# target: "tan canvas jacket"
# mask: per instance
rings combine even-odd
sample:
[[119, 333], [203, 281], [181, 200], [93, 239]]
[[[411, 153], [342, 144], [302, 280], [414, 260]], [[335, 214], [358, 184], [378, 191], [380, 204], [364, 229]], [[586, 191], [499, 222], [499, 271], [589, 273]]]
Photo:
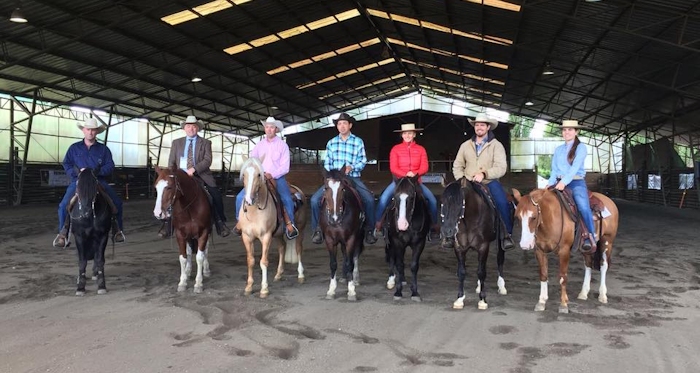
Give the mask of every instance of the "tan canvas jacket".
[[486, 143], [479, 156], [477, 156], [475, 142], [471, 139], [464, 142], [460, 147], [453, 164], [453, 175], [457, 181], [464, 176], [471, 181], [473, 175], [479, 172], [483, 172], [486, 175], [483, 183], [488, 184], [491, 180], [495, 180], [505, 175], [507, 168], [507, 161], [505, 149], [499, 141], [494, 138]]

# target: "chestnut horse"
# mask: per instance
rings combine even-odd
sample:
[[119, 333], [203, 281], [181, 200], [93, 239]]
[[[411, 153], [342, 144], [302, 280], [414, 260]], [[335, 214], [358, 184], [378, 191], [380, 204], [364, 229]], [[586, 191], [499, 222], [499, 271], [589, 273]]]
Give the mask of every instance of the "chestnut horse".
[[341, 170], [332, 170], [325, 173], [324, 192], [321, 206], [322, 210], [319, 220], [319, 225], [324, 234], [325, 244], [330, 256], [330, 283], [325, 299], [334, 299], [337, 286], [336, 272], [337, 268], [337, 248], [339, 245], [343, 256], [343, 274], [348, 282], [348, 291], [347, 296], [349, 301], [356, 301], [357, 297], [355, 288], [359, 283], [359, 257], [364, 247], [364, 237], [361, 200], [350, 179]]
[[[567, 289], [569, 260], [575, 236], [575, 223], [564, 209], [554, 191], [546, 189], [537, 189], [522, 197], [517, 190], [513, 191], [518, 204], [514, 215], [521, 221], [522, 231], [520, 245], [525, 250], [535, 249], [535, 255], [539, 263], [540, 291], [539, 299], [534, 311], [545, 311], [548, 296], [548, 267], [547, 254], [553, 252], [559, 256], [559, 281], [561, 288], [561, 299], [559, 309], [559, 313], [568, 313], [568, 302]], [[617, 232], [619, 215], [617, 207], [611, 199], [600, 193], [591, 193], [604, 204], [603, 213], [593, 214], [598, 242], [594, 253], [584, 254], [585, 272], [582, 289], [577, 298], [583, 300], [587, 299], [590, 288], [591, 272], [592, 266], [600, 270], [601, 275], [598, 300], [602, 303], [607, 303], [606, 273], [611, 260], [613, 245]]]
[[[238, 225], [242, 232], [242, 240], [246, 248], [248, 275], [245, 290], [245, 295], [251, 295], [254, 283], [253, 270], [255, 264], [254, 249], [254, 240], [260, 240], [262, 247], [260, 266], [262, 273], [260, 297], [265, 299], [269, 294], [267, 275], [269, 249], [273, 242], [277, 245], [279, 254], [278, 266], [274, 281], [280, 280], [284, 271], [284, 261], [291, 263], [297, 263], [298, 282], [303, 283], [305, 279], [303, 266], [301, 260], [303, 249], [303, 234], [298, 235], [294, 240], [287, 240], [284, 234], [285, 227], [278, 212], [277, 203], [281, 205], [281, 201], [275, 202], [277, 197], [273, 197], [273, 192], [265, 180], [263, 167], [260, 159], [252, 157], [246, 160], [242, 166], [240, 175], [246, 192], [242, 206], [238, 206], [240, 219]], [[306, 210], [300, 206], [305, 199], [304, 195], [300, 188], [290, 184], [290, 189], [295, 200], [295, 223], [300, 232], [303, 232], [306, 225], [307, 217]], [[294, 246], [295, 250], [287, 250], [287, 242]], [[288, 251], [292, 251], [291, 255]]]
[[197, 271], [194, 288], [194, 293], [201, 293], [203, 289], [203, 277], [210, 277], [210, 272], [208, 258], [208, 240], [212, 230], [210, 207], [206, 193], [196, 180], [180, 169], [173, 165], [168, 169], [163, 169], [156, 167], [157, 176], [154, 184], [157, 194], [157, 198], [153, 212], [155, 217], [160, 220], [171, 218], [172, 231], [177, 240], [179, 251], [179, 260], [181, 268], [180, 280], [177, 287], [178, 293], [186, 290], [187, 280], [191, 272], [191, 264], [193, 248], [197, 248], [196, 258], [197, 266]]

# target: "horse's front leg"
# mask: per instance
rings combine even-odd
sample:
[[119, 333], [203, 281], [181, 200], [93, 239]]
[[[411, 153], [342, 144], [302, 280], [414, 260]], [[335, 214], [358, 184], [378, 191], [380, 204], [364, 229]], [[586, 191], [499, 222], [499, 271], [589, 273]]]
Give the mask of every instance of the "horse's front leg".
[[303, 242], [303, 234], [301, 234], [296, 238], [294, 239], [296, 252], [298, 259], [298, 263], [297, 267], [298, 277], [297, 279], [298, 283], [304, 283], [305, 281], [304, 268], [302, 264]]
[[326, 295], [326, 299], [334, 299], [337, 286], [336, 272], [337, 270], [337, 251], [335, 243], [333, 243], [329, 237], [326, 237], [326, 247], [329, 254], [330, 280], [329, 284], [329, 288]]
[[[204, 253], [203, 266], [203, 276], [207, 278], [211, 277], [211, 272], [209, 263], [208, 258], [208, 251], [210, 243], [210, 242], [209, 238], [207, 238], [205, 248], [206, 249], [202, 252]], [[207, 235], [209, 237], [212, 237], [209, 235], [211, 234]]]
[[477, 250], [478, 263], [477, 270], [477, 275], [480, 284], [482, 284], [479, 295], [478, 309], [483, 310], [488, 309], [488, 305], [486, 299], [486, 294], [487, 292], [485, 284], [486, 274], [486, 267], [489, 251], [489, 242], [484, 242]]
[[262, 272], [261, 279], [261, 283], [260, 298], [266, 298], [269, 294], [269, 290], [267, 276], [267, 271], [269, 263], [268, 257], [269, 253], [269, 249], [271, 244], [272, 238], [272, 234], [271, 232], [264, 235], [261, 239], [262, 249], [262, 253], [260, 263], [261, 272]]
[[605, 304], [608, 303], [606, 282], [607, 276], [608, 265], [610, 257], [609, 251], [601, 253], [602, 257], [601, 259], [600, 272], [600, 280], [599, 295], [598, 299], [600, 302]]
[[396, 300], [402, 300], [402, 293], [403, 285], [405, 281], [405, 265], [404, 261], [405, 251], [405, 246], [401, 246], [401, 245], [393, 248], [395, 268], [395, 272], [398, 278], [397, 279], [396, 289], [393, 297], [395, 301]]
[[108, 234], [106, 234], [100, 238], [100, 242], [98, 244], [94, 259], [94, 266], [97, 272], [96, 277], [98, 291], [97, 292], [98, 295], [102, 295], [107, 293], [106, 284], [105, 274], [104, 270], [105, 262], [105, 250], [107, 245], [108, 239]]
[[590, 291], [590, 286], [592, 271], [592, 255], [583, 255], [584, 261], [584, 277], [581, 290], [579, 293], [577, 298], [581, 300], [588, 300], [588, 295]]
[[417, 245], [416, 249], [412, 247], [412, 259], [411, 263], [412, 279], [411, 291], [412, 291], [411, 299], [414, 301], [421, 302], [422, 299], [418, 291], [418, 279], [419, 263], [422, 252], [425, 246], [425, 240], [423, 240]]
[[396, 282], [395, 258], [394, 251], [395, 250], [391, 239], [387, 239], [385, 246], [385, 257], [386, 257], [389, 270], [386, 286], [388, 290], [394, 289]]
[[498, 288], [498, 293], [501, 295], [507, 295], [507, 290], [505, 286], [505, 281], [503, 276], [503, 272], [505, 257], [505, 252], [502, 246], [502, 240], [497, 239], [498, 244], [497, 263], [498, 278], [497, 282]]
[[185, 272], [188, 279], [191, 275], [192, 266], [193, 248], [192, 240], [186, 240], [186, 259]]
[[548, 264], [546, 254], [542, 249], [536, 248], [535, 253], [539, 266], [540, 289], [540, 293], [539, 297], [538, 302], [535, 307], [535, 311], [544, 311], [546, 308], [546, 303], [548, 299]]
[[279, 281], [282, 279], [284, 271], [284, 260], [286, 248], [286, 243], [283, 238], [272, 237], [272, 240], [274, 243], [278, 243], [278, 264], [276, 273], [273, 279], [274, 282]]
[[187, 284], [187, 280], [189, 276], [187, 272], [187, 268], [188, 256], [186, 246], [187, 244], [185, 239], [178, 231], [177, 243], [178, 241], [179, 255], [179, 260], [181, 269], [180, 282], [179, 280], [177, 291], [182, 292], [186, 290]]
[[559, 313], [569, 313], [568, 304], [567, 286], [568, 280], [568, 270], [570, 255], [570, 251], [566, 249], [561, 249], [559, 252], [559, 281], [561, 288], [561, 302], [559, 308]]
[[246, 249], [247, 269], [247, 279], [246, 286], [244, 292], [245, 295], [250, 295], [252, 292], [254, 281], [253, 273], [253, 269], [255, 264], [254, 251], [254, 237], [243, 234], [242, 237], [243, 242]]
[[[356, 291], [355, 274], [355, 265], [357, 261], [356, 255], [360, 251], [355, 245], [357, 237], [356, 235], [352, 235], [346, 242], [346, 250], [343, 251], [344, 257], [344, 271], [348, 284], [348, 291], [347, 296], [349, 301], [356, 301], [357, 299]], [[358, 275], [359, 278], [359, 272]]]
[[466, 253], [467, 249], [460, 246], [457, 242], [454, 250], [457, 258], [458, 264], [457, 272], [458, 282], [458, 293], [457, 300], [453, 304], [453, 309], [464, 309], [464, 301], [465, 297], [464, 292], [464, 283], [466, 275]]
[[208, 235], [204, 234], [197, 239], [197, 253], [196, 255], [197, 271], [195, 279], [194, 293], [203, 293], [203, 280], [204, 264], [206, 260], [206, 253], [207, 247]]
[[[84, 255], [80, 249], [78, 250], [79, 264], [79, 274], [77, 278], [77, 283], [76, 296], [85, 296], [86, 276], [87, 259], [85, 259]], [[81, 246], [77, 246], [77, 242], [79, 238], [76, 238], [76, 247], [83, 247]]]

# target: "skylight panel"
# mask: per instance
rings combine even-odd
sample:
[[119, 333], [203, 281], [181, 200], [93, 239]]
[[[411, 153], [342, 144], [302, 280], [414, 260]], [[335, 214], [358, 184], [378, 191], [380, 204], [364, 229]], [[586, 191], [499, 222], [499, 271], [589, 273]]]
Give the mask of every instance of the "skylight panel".
[[314, 56], [310, 58], [291, 63], [286, 66], [283, 66], [267, 71], [267, 74], [272, 75], [313, 63], [354, 51], [364, 47], [380, 43], [379, 38], [369, 39], [358, 44], [353, 44], [339, 49]]
[[319, 97], [319, 100], [323, 100], [336, 95], [339, 95], [361, 90], [367, 88], [374, 86], [394, 80], [400, 78], [407, 76], [405, 73], [400, 73], [393, 76], [377, 80], [360, 86], [345, 90], [339, 91], [325, 95]]
[[506, 10], [517, 12], [519, 12], [522, 6], [501, 0], [463, 0], [472, 3], [481, 4]]
[[169, 15], [161, 18], [161, 20], [171, 25], [175, 25], [195, 19], [201, 16], [204, 16], [230, 8], [234, 5], [239, 5], [253, 0], [215, 0], [193, 8], [175, 13]]
[[298, 89], [303, 89], [311, 87], [316, 85], [325, 83], [343, 77], [355, 74], [364, 71], [388, 64], [394, 62], [394, 58], [390, 58], [374, 63], [348, 70], [325, 78], [317, 81], [297, 86], [295, 87]]
[[483, 81], [499, 85], [506, 85], [503, 81], [498, 80], [484, 77], [469, 73], [464, 73], [459, 71], [441, 67], [422, 62], [417, 62], [405, 59], [402, 59], [403, 62], [406, 63], [424, 67], [432, 69], [437, 69], [441, 71], [460, 76], [466, 77], [471, 79]]
[[389, 43], [400, 45], [409, 48], [416, 49], [440, 55], [451, 57], [456, 57], [467, 60], [473, 62], [486, 65], [492, 67], [508, 70], [508, 65], [500, 63], [488, 61], [471, 56], [463, 55], [452, 52], [434, 48], [430, 48], [411, 43], [408, 43], [401, 40], [390, 38], [386, 38]]

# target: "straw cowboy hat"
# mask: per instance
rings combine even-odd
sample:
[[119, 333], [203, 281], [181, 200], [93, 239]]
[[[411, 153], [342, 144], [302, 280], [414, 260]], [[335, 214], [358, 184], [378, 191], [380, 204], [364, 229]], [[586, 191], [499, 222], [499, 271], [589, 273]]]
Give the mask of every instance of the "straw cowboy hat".
[[278, 120], [277, 121], [274, 117], [270, 116], [265, 121], [261, 120], [261, 124], [265, 125], [266, 124], [274, 124], [277, 128], [277, 132], [282, 132], [284, 128], [284, 126], [282, 122]]
[[355, 118], [346, 113], [341, 113], [338, 118], [333, 120], [334, 124], [337, 125], [337, 123], [341, 120], [345, 120], [354, 125], [355, 123]]
[[490, 124], [491, 128], [489, 129], [493, 130], [498, 126], [498, 122], [496, 119], [490, 118], [489, 118], [487, 114], [483, 113], [478, 113], [474, 120], [470, 119], [468, 119], [469, 123], [473, 126], [477, 123], [485, 123]]
[[578, 120], [563, 120], [561, 126], [559, 127], [563, 128], [561, 129], [566, 128], [583, 129], [587, 127], [579, 125]]
[[197, 119], [194, 115], [188, 115], [185, 120], [180, 122], [181, 127], [184, 129], [185, 125], [188, 124], [193, 124], [197, 126], [199, 130], [203, 127], [203, 123], [202, 121]]
[[413, 123], [407, 123], [401, 125], [401, 129], [392, 131], [395, 132], [401, 132], [399, 133], [412, 131], [414, 132], [423, 131], [423, 129], [421, 128], [415, 128], [415, 124]]
[[82, 130], [83, 128], [92, 129], [97, 129], [96, 133], [99, 134], [106, 130], [106, 128], [104, 124], [100, 123], [98, 123], [97, 119], [93, 118], [89, 118], [83, 123], [77, 123], [77, 127]]

